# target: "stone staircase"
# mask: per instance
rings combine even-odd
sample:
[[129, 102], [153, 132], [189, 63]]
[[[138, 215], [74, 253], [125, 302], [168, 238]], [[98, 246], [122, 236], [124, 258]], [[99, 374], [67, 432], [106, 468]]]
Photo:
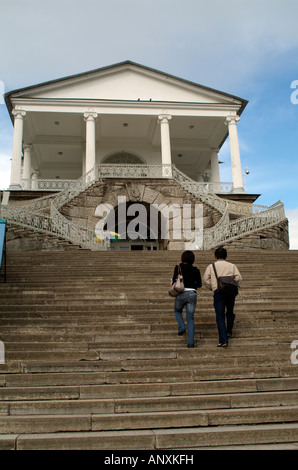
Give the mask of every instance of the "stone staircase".
[[[298, 338], [298, 251], [234, 251], [230, 249], [227, 260], [237, 263], [244, 279], [236, 304], [234, 336], [227, 349], [216, 348], [218, 339], [211, 293], [204, 288], [199, 290], [196, 318], [196, 349], [186, 349], [186, 336], [178, 337], [172, 300], [167, 293], [174, 266], [179, 260], [181, 252], [91, 252], [83, 250], [40, 252], [9, 252], [7, 258], [7, 283], [0, 284], [0, 340], [5, 344], [5, 364], [0, 364], [0, 450], [69, 449], [137, 450], [166, 449], [298, 449], [298, 364], [291, 363], [291, 343]], [[207, 265], [213, 261], [211, 252], [196, 252], [196, 264], [203, 274]]]
[[[112, 206], [117, 211], [120, 197], [129, 203], [141, 203], [146, 210], [153, 205], [170, 208], [173, 204], [178, 206], [180, 211], [185, 203], [192, 207], [192, 230], [195, 226], [195, 216], [194, 209], [196, 204], [203, 205], [203, 228], [202, 239], [197, 240], [195, 246], [209, 250], [225, 244], [243, 248], [276, 249], [289, 249], [288, 222], [286, 217], [283, 203], [279, 201], [270, 207], [262, 206], [248, 202], [251, 197], [238, 200], [221, 197], [214, 193], [204, 184], [194, 181], [172, 165], [168, 170], [172, 173], [172, 178], [161, 178], [165, 166], [153, 165], [111, 165], [99, 164], [64, 190], [48, 196], [24, 198], [22, 191], [14, 192], [8, 200], [9, 191], [2, 198], [4, 202], [0, 203], [0, 217], [7, 221], [8, 231], [8, 250], [51, 250], [64, 245], [67, 250], [70, 245], [94, 251], [101, 251], [109, 249], [109, 242], [98, 243], [94, 236], [102, 217], [107, 214], [97, 208]], [[187, 240], [181, 233], [181, 239], [174, 234], [171, 222], [168, 236], [158, 237], [167, 241], [167, 250], [180, 250]], [[172, 219], [172, 213], [165, 211], [164, 218], [166, 223], [168, 215]], [[116, 223], [111, 232], [120, 231]]]

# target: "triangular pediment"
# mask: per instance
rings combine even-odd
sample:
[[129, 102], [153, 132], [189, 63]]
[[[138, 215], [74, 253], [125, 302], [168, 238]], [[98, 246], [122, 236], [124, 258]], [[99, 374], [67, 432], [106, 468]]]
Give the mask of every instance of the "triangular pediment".
[[233, 103], [242, 108], [246, 102], [240, 98], [200, 85], [131, 62], [127, 61], [122, 63], [54, 81], [44, 83], [8, 93], [12, 98], [17, 91], [18, 98], [32, 98], [82, 100], [121, 100], [167, 102], [223, 104]]

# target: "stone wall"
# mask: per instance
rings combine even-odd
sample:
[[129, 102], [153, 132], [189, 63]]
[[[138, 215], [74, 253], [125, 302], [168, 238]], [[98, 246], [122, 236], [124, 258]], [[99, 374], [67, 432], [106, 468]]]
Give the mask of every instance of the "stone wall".
[[[118, 204], [118, 197], [125, 197], [127, 202], [134, 203], [139, 203], [150, 206], [150, 204], [165, 205], [177, 204], [182, 208], [183, 204], [191, 204], [193, 209], [191, 217], [191, 231], [195, 228], [194, 210], [195, 204], [202, 204], [197, 198], [185, 190], [175, 180], [151, 179], [133, 179], [129, 180], [119, 179], [102, 179], [74, 199], [61, 209], [62, 214], [73, 222], [80, 225], [94, 229], [101, 219], [96, 213], [96, 207], [104, 205], [109, 205], [116, 208]], [[7, 250], [18, 250], [22, 251], [33, 250], [66, 250], [73, 246], [67, 242], [50, 236], [35, 233], [21, 228], [8, 226], [7, 241]], [[227, 244], [236, 248], [263, 249], [289, 249], [288, 220], [282, 223], [271, 228], [244, 237]], [[170, 250], [184, 250], [186, 240], [173, 237], [172, 229], [173, 217], [170, 213], [170, 223], [169, 240], [159, 240], [159, 248]], [[211, 228], [220, 220], [221, 214], [211, 206], [203, 204], [203, 229]]]
[[[194, 230], [195, 224], [194, 212], [195, 208], [195, 204], [202, 204], [199, 200], [182, 188], [177, 182], [170, 180], [165, 183], [165, 180], [147, 180], [149, 179], [139, 180], [107, 179], [99, 182], [74, 199], [66, 206], [61, 211], [63, 215], [75, 223], [95, 229], [96, 225], [101, 219], [101, 217], [96, 216], [96, 207], [104, 205], [116, 208], [118, 204], [118, 197], [125, 197], [127, 202], [134, 203], [140, 203], [148, 205], [155, 204], [160, 205], [164, 204], [168, 206], [177, 203], [182, 210], [183, 204], [191, 204], [192, 209], [191, 230]], [[175, 249], [180, 250], [184, 248], [184, 239], [174, 239], [172, 230], [173, 226], [173, 215], [170, 213], [170, 222], [169, 239], [165, 241], [160, 240], [160, 248]], [[220, 219], [221, 215], [213, 208], [203, 203], [203, 224], [204, 229], [212, 226]]]

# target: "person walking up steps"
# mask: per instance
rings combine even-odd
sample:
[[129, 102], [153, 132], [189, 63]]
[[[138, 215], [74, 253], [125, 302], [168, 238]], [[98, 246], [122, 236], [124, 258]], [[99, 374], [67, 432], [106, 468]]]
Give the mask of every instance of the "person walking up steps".
[[216, 271], [214, 269], [213, 263], [208, 266], [203, 277], [203, 283], [206, 288], [213, 291], [214, 301], [214, 306], [219, 337], [219, 342], [218, 347], [227, 347], [229, 338], [231, 338], [235, 317], [234, 311], [235, 295], [223, 293], [219, 291], [217, 277], [228, 276], [232, 277], [237, 283], [239, 285], [242, 280], [242, 277], [236, 265], [226, 261], [227, 256], [227, 252], [225, 248], [222, 247], [215, 250], [215, 258], [216, 260], [214, 264]]
[[[189, 250], [182, 253], [180, 266], [184, 282], [184, 291], [175, 297], [174, 312], [178, 327], [178, 335], [183, 335], [186, 331], [186, 326], [183, 319], [183, 309], [185, 306], [186, 312], [188, 348], [194, 348], [195, 327], [194, 316], [197, 300], [197, 288], [202, 287], [202, 283], [200, 271], [197, 267], [193, 266], [195, 260], [195, 256], [193, 252]], [[178, 276], [178, 265], [176, 265], [174, 271], [172, 283], [174, 283]]]

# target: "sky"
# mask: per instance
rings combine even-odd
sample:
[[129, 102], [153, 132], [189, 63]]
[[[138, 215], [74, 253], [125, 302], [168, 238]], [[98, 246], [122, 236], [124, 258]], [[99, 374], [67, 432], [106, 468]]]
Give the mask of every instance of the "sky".
[[[242, 168], [250, 172], [245, 177], [246, 192], [260, 195], [256, 203], [269, 206], [280, 200], [284, 203], [290, 230], [290, 249], [298, 249], [298, 29], [298, 0], [58, 0], [0, 0], [1, 27], [0, 32], [0, 95], [12, 90], [110, 65], [128, 60], [249, 100], [238, 124]], [[5, 189], [9, 186], [13, 127], [1, 95], [0, 100], [0, 188]], [[226, 182], [232, 181], [228, 139], [219, 152], [221, 181]]]

